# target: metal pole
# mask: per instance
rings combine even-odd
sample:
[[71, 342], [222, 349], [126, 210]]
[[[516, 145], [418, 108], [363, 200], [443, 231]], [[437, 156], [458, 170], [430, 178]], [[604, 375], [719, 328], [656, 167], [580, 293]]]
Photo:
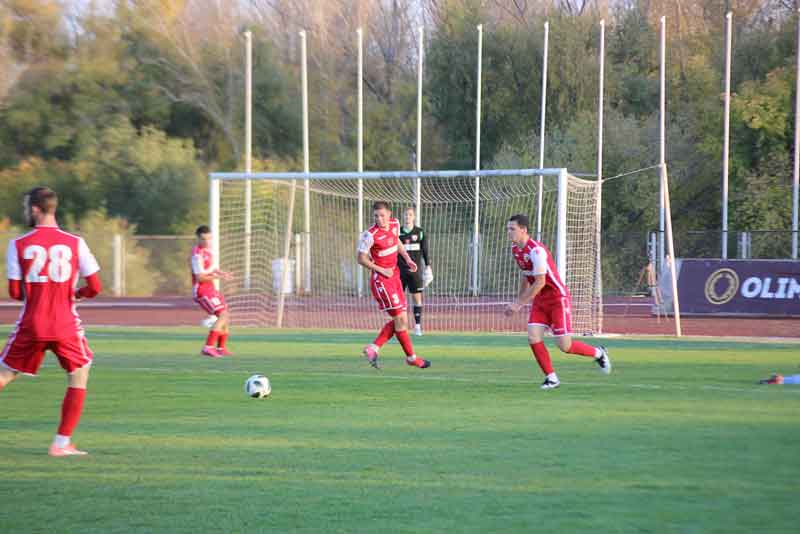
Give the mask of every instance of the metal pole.
[[[249, 30], [245, 33], [246, 45], [246, 66], [245, 125], [245, 172], [249, 174], [252, 172], [252, 52], [252, 34]], [[244, 271], [243, 284], [245, 289], [249, 289], [251, 285], [251, 272], [252, 224], [252, 181], [248, 179], [245, 184], [245, 222]]]
[[726, 17], [725, 77], [724, 114], [723, 167], [722, 200], [722, 230], [721, 255], [723, 259], [727, 259], [728, 255], [728, 196], [729, 174], [729, 157], [730, 111], [731, 73], [731, 52], [732, 30], [732, 12], [727, 12]]
[[[547, 81], [549, 29], [549, 22], [544, 22], [544, 43], [543, 58], [541, 96], [540, 129], [539, 168], [544, 168], [545, 131], [546, 105]], [[538, 242], [542, 240], [542, 222], [543, 200], [543, 175], [539, 175], [537, 201], [537, 228], [536, 233]]]
[[[363, 32], [361, 28], [357, 28], [358, 44], [358, 67], [357, 71], [358, 75], [358, 131], [357, 164], [359, 173], [363, 172], [364, 168], [363, 163], [363, 145], [364, 141], [363, 124]], [[364, 231], [364, 200], [363, 179], [358, 178], [358, 229], [359, 237]], [[357, 284], [358, 296], [361, 297], [364, 291], [363, 267], [357, 266]]]
[[[219, 179], [210, 178], [209, 187], [209, 216], [212, 235], [212, 241], [211, 245], [214, 265], [213, 266], [218, 268], [220, 265], [220, 207], [221, 183]], [[219, 288], [219, 280], [214, 280], [215, 287]]]
[[[479, 289], [479, 250], [480, 230], [479, 226], [480, 216], [480, 177], [476, 176], [475, 181], [474, 222], [473, 237], [473, 282], [472, 286], [473, 292], [473, 296], [477, 296]], [[482, 77], [482, 44], [483, 36], [482, 25], [477, 25], [478, 35], [477, 81], [476, 110], [476, 140], [475, 169], [480, 170], [481, 99]]]
[[596, 220], [596, 244], [595, 271], [597, 294], [597, 302], [598, 332], [602, 334], [603, 314], [601, 252], [602, 190], [603, 164], [603, 129], [604, 107], [604, 66], [605, 44], [605, 20], [600, 20], [599, 73], [598, 121], [597, 181]]
[[796, 47], [796, 73], [795, 118], [794, 155], [792, 198], [792, 259], [798, 259], [798, 212], [800, 209], [800, 196], [798, 191], [800, 187], [800, 9], [798, 9]]
[[293, 227], [294, 209], [296, 194], [296, 186], [297, 180], [292, 180], [291, 185], [288, 211], [287, 218], [287, 227], [284, 242], [284, 252], [282, 261], [280, 287], [278, 293], [279, 294], [277, 312], [277, 328], [282, 328], [285, 309], [285, 304], [286, 294], [285, 290], [289, 277], [289, 261]]
[[556, 260], [558, 271], [562, 281], [566, 281], [567, 267], [567, 207], [568, 177], [566, 169], [560, 169], [558, 177], [557, 218], [557, 226], [556, 243], [557, 255]]
[[[307, 46], [306, 31], [300, 31], [301, 51], [302, 103], [304, 173], [310, 173], [308, 106]], [[304, 181], [304, 229], [302, 270], [304, 274], [304, 293], [310, 293], [311, 289], [311, 234], [310, 211], [310, 181], [307, 177]], [[299, 273], [301, 267], [299, 260], [296, 267]]]
[[682, 333], [677, 278], [676, 263], [672, 225], [668, 184], [668, 177], [666, 165], [660, 165], [661, 177], [661, 181], [663, 182], [666, 218], [668, 237], [667, 241], [669, 252], [669, 266], [673, 299], [673, 310], [675, 317], [676, 336], [681, 337]]
[[[417, 75], [417, 127], [416, 150], [416, 172], [422, 171], [422, 112], [423, 100], [422, 96], [423, 82], [424, 48], [424, 28], [420, 25], [418, 39], [418, 49], [419, 51]], [[422, 183], [420, 178], [417, 177], [415, 187], [415, 204], [417, 225], [421, 226], [422, 222], [421, 197], [421, 191]]]
[[[665, 118], [666, 109], [665, 102], [665, 74], [666, 36], [665, 21], [666, 17], [662, 16], [660, 20], [660, 101], [659, 124], [659, 164], [663, 166], [665, 164], [666, 152], [665, 147], [666, 141]], [[659, 231], [657, 253], [657, 261], [656, 270], [659, 275], [663, 274], [664, 261], [665, 257], [665, 214], [663, 181], [659, 179]]]

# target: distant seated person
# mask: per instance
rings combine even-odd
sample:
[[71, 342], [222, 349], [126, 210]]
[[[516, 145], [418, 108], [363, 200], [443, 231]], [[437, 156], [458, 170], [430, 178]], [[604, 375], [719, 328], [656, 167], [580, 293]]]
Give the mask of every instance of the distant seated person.
[[800, 385], [800, 374], [790, 375], [785, 376], [778, 374], [773, 374], [769, 379], [763, 379], [759, 381], [760, 384], [781, 385]]

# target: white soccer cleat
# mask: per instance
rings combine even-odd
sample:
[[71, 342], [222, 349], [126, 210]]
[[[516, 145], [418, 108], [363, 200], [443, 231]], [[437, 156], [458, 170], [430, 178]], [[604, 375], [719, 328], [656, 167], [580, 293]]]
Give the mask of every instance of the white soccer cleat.
[[210, 329], [214, 326], [218, 318], [214, 315], [210, 315], [201, 321], [201, 325], [205, 327]]
[[611, 374], [612, 366], [608, 352], [604, 347], [601, 346], [597, 349], [602, 353], [593, 360], [596, 362], [599, 367], [601, 372], [605, 374]]
[[539, 389], [545, 390], [549, 390], [558, 388], [560, 386], [560, 382], [558, 378], [554, 376], [553, 378], [546, 377]]
[[422, 336], [423, 334], [422, 330], [421, 325], [417, 324], [414, 328], [414, 332], [416, 336]]

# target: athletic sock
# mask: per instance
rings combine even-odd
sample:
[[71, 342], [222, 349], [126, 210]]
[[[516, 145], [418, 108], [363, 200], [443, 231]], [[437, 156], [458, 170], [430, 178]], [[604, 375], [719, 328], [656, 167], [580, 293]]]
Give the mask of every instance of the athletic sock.
[[596, 358], [599, 354], [599, 351], [594, 347], [581, 342], [576, 340], [573, 340], [569, 348], [566, 352], [572, 354], [573, 354]]
[[374, 345], [379, 348], [383, 346], [395, 334], [394, 325], [394, 320], [392, 319], [385, 324], [380, 331], [378, 335], [373, 342]]
[[226, 346], [226, 342], [229, 334], [227, 333], [221, 333], [218, 335], [217, 346], [220, 348], [225, 348]]
[[536, 343], [530, 344], [531, 349], [543, 373], [547, 375], [554, 373], [554, 371], [549, 353], [544, 343], [540, 341]]
[[414, 353], [413, 345], [407, 330], [395, 332], [395, 336], [400, 344], [403, 350], [407, 357], [411, 357], [415, 356]]
[[71, 436], [64, 436], [57, 433], [53, 441], [54, 446], [59, 448], [63, 448], [70, 444], [71, 440]]
[[406, 356], [406, 361], [408, 365], [416, 366], [422, 368], [425, 364], [425, 359], [416, 357], [416, 355]]
[[220, 336], [220, 332], [212, 330], [213, 331], [210, 331], [207, 337], [206, 344], [205, 342], [206, 347], [215, 347], [218, 339]]
[[68, 387], [62, 405], [62, 412], [60, 424], [58, 428], [58, 435], [69, 438], [72, 434], [80, 419], [87, 389], [81, 388]]
[[413, 312], [415, 323], [416, 325], [421, 326], [422, 316], [422, 306], [420, 305], [421, 306], [414, 305], [413, 308]]

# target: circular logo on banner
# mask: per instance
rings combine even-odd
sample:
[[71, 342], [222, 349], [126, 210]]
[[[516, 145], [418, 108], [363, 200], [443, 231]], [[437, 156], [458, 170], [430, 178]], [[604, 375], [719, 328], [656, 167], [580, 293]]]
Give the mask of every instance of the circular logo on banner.
[[738, 292], [740, 281], [736, 272], [728, 268], [724, 268], [714, 271], [708, 278], [705, 285], [705, 295], [707, 300], [714, 305], [721, 305], [731, 301]]

